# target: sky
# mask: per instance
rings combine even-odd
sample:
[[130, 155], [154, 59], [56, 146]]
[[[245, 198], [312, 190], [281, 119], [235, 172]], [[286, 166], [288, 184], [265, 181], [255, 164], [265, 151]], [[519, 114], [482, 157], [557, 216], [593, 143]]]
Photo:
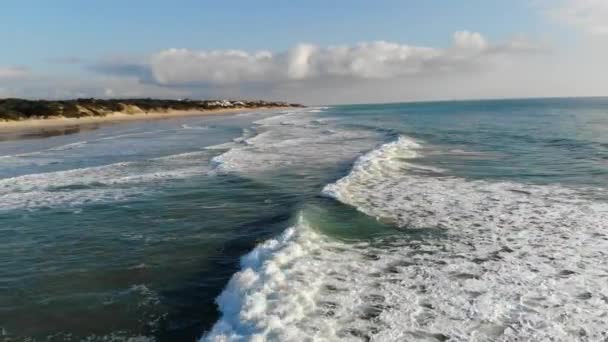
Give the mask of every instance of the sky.
[[225, 98], [257, 98], [317, 104], [386, 102], [430, 100], [561, 96], [608, 96], [608, 7], [608, 0], [367, 0], [252, 1], [242, 0], [214, 1], [177, 0], [169, 1], [3, 0], [0, 16], [0, 97], [51, 98], [100, 97]]

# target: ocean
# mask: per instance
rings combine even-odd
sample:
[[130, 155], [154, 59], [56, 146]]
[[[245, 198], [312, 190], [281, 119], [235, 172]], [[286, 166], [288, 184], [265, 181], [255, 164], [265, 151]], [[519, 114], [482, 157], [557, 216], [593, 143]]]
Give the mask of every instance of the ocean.
[[0, 341], [410, 341], [600, 341], [608, 336], [608, 98], [465, 101], [332, 106], [108, 125], [41, 138], [29, 137], [0, 141]]

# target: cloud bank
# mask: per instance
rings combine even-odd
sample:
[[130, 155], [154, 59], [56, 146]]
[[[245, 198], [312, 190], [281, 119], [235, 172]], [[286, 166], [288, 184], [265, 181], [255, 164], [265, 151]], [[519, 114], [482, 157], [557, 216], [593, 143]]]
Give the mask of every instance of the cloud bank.
[[274, 53], [267, 51], [248, 52], [239, 50], [196, 51], [185, 49], [167, 49], [154, 54], [145, 60], [137, 62], [130, 60], [107, 60], [92, 66], [92, 70], [107, 74], [139, 77], [143, 82], [150, 82], [169, 87], [215, 86], [228, 86], [254, 84], [276, 85], [293, 82], [341, 79], [354, 81], [403, 78], [420, 75], [480, 71], [490, 66], [501, 58], [509, 58], [513, 55], [541, 52], [540, 47], [526, 41], [511, 41], [499, 44], [490, 44], [480, 33], [461, 31], [454, 34], [452, 46], [445, 49], [407, 45], [383, 41], [365, 42], [354, 45], [321, 47], [310, 44], [299, 44], [284, 52]]
[[36, 98], [110, 97], [223, 98], [259, 98], [317, 104], [351, 103], [420, 100], [515, 97], [605, 95], [604, 89], [608, 89], [608, 68], [599, 68], [608, 57], [608, 50], [594, 44], [564, 52], [523, 38], [497, 42], [491, 41], [478, 32], [458, 31], [453, 34], [447, 47], [420, 46], [384, 41], [363, 42], [349, 45], [323, 46], [312, 44], [298, 44], [283, 51], [274, 52], [263, 50], [252, 52], [240, 50], [222, 50], [200, 51], [188, 49], [167, 49], [143, 56], [130, 56], [106, 57], [94, 63], [78, 60], [72, 67], [81, 69], [83, 73], [69, 77], [42, 75], [24, 68], [0, 66], [0, 96], [12, 96]]

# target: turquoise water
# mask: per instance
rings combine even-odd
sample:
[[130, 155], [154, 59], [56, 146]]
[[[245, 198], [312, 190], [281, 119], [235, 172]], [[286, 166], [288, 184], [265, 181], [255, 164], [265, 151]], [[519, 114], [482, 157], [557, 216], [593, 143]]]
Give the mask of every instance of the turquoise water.
[[188, 340], [308, 340], [511, 340], [515, 339], [597, 340], [605, 337], [608, 293], [604, 285], [608, 244], [608, 206], [604, 190], [608, 181], [608, 98], [447, 102], [319, 107], [283, 112], [253, 113], [223, 117], [178, 119], [108, 126], [40, 139], [2, 140], [0, 146], [0, 338], [20, 340]]

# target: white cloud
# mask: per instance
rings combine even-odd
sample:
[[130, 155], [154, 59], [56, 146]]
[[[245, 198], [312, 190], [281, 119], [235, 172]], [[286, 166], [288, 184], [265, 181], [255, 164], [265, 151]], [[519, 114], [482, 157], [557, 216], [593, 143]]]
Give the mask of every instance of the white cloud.
[[27, 77], [30, 76], [30, 71], [28, 68], [24, 67], [17, 66], [15, 67], [4, 67], [0, 66], [0, 80], [13, 80], [22, 79]]
[[[168, 49], [143, 57], [127, 56], [106, 58], [94, 65], [85, 65], [85, 71], [94, 71], [77, 78], [36, 75], [5, 81], [0, 77], [0, 87], [6, 88], [1, 92], [15, 96], [34, 98], [106, 97], [233, 98], [259, 98], [308, 103], [345, 103], [431, 99], [545, 96], [589, 93], [606, 87], [606, 76], [596, 70], [587, 70], [585, 66], [597, 66], [596, 60], [567, 62], [541, 45], [522, 38], [496, 43], [475, 32], [461, 31], [455, 33], [449, 47], [425, 47], [382, 41], [326, 47], [310, 44], [299, 44], [283, 52], [273, 53], [267, 51], [249, 52], [237, 50], [198, 51], [184, 49]], [[584, 53], [589, 56], [600, 55]]]
[[559, 20], [567, 24], [572, 25], [592, 34], [608, 34], [608, 0], [562, 0], [559, 6], [549, 12]]
[[[324, 48], [309, 46], [305, 48], [297, 47], [289, 52], [288, 66], [290, 71], [297, 70], [297, 80], [330, 77], [364, 79], [391, 78], [423, 71], [426, 63], [441, 55], [441, 51], [433, 48], [418, 47], [382, 41], [366, 43], [361, 43], [354, 46], [335, 46]], [[286, 75], [286, 80], [292, 80], [295, 73], [291, 72]]]
[[339, 46], [321, 47], [309, 44], [300, 44], [284, 52], [274, 53], [263, 51], [253, 53], [237, 50], [195, 51], [184, 49], [170, 49], [161, 51], [153, 55], [145, 62], [135, 66], [131, 61], [127, 66], [116, 61], [96, 66], [97, 71], [110, 71], [114, 74], [123, 73], [133, 75], [133, 70], [142, 75], [150, 75], [153, 82], [166, 86], [229, 85], [253, 83], [271, 83], [278, 84], [287, 82], [337, 78], [362, 80], [398, 78], [429, 73], [467, 71], [478, 69], [491, 62], [498, 55], [509, 55], [538, 50], [534, 44], [520, 40], [499, 44], [490, 44], [480, 33], [464, 31], [454, 33], [452, 46], [448, 48], [436, 48], [407, 45], [383, 41], [365, 42], [350, 46]]
[[260, 52], [252, 54], [237, 50], [202, 52], [197, 52], [184, 49], [170, 49], [159, 52], [151, 57], [149, 67], [154, 78], [159, 84], [168, 85], [175, 83], [184, 84], [197, 83], [228, 84], [241, 82], [266, 80], [272, 78], [275, 67], [272, 54], [265, 52]]
[[295, 80], [299, 80], [307, 78], [311, 68], [311, 64], [312, 58], [317, 51], [317, 47], [313, 45], [309, 44], [301, 44], [293, 48], [289, 51], [287, 57], [288, 61], [287, 68], [287, 77]]
[[479, 33], [475, 32], [463, 31], [459, 31], [454, 34], [454, 45], [456, 48], [468, 50], [469, 49], [473, 50], [480, 51], [487, 48], [488, 44], [483, 36]]

